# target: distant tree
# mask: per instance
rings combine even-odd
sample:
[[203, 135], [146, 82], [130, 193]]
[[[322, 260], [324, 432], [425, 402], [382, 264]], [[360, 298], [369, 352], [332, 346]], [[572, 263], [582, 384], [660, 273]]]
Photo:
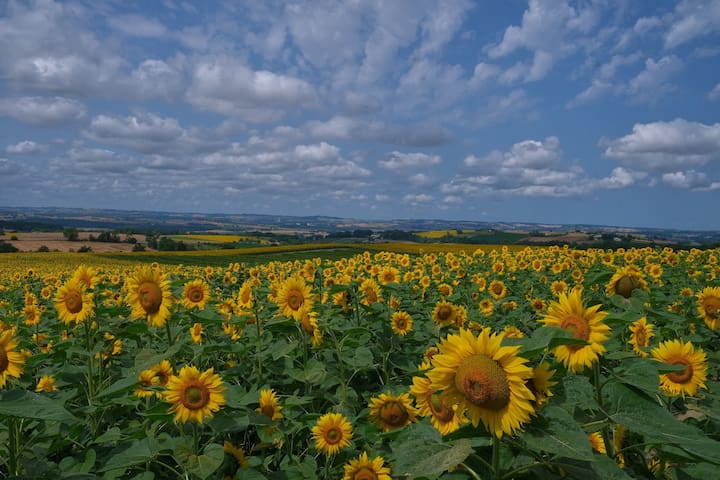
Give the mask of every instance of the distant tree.
[[37, 252], [48, 252], [51, 250], [45, 245], [41, 245], [37, 250]]
[[76, 227], [68, 227], [63, 230], [63, 236], [69, 241], [75, 241], [79, 240], [79, 233]]
[[18, 252], [19, 250], [18, 248], [11, 244], [3, 241], [0, 241], [0, 253], [9, 253]]
[[90, 246], [84, 245], [77, 249], [78, 254], [79, 253], [84, 253], [91, 252], [92, 250], [92, 248]]
[[135, 244], [137, 243], [137, 239], [133, 236], [131, 234], [127, 234], [125, 238], [125, 242], [131, 244]]
[[132, 251], [135, 252], [141, 252], [146, 250], [145, 246], [141, 243], [135, 243], [133, 246]]

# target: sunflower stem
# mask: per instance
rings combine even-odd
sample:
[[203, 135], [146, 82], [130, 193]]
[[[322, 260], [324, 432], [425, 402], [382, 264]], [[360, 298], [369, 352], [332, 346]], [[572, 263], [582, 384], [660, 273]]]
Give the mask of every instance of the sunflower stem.
[[198, 424], [195, 422], [193, 422], [193, 449], [195, 456], [199, 455], [199, 443]]
[[500, 452], [500, 441], [498, 437], [493, 434], [492, 437], [493, 442], [492, 445], [492, 471], [493, 477], [497, 479], [501, 478], [499, 470]]
[[257, 365], [258, 385], [263, 385], [262, 362], [261, 354], [262, 350], [262, 329], [260, 323], [260, 318], [257, 307], [253, 303], [253, 308], [255, 316], [255, 321], [257, 332]]
[[482, 477], [465, 463], [461, 463], [460, 465], [462, 466], [463, 470], [470, 474], [471, 477], [476, 480], [482, 480]]
[[20, 457], [22, 452], [21, 445], [21, 432], [22, 428], [21, 423], [21, 419], [14, 417], [8, 417], [8, 452], [9, 456], [8, 463], [9, 472], [10, 476], [19, 476], [20, 472]]
[[168, 339], [169, 346], [172, 346], [174, 342], [172, 337], [170, 323], [170, 318], [168, 318], [165, 323], [166, 331]]

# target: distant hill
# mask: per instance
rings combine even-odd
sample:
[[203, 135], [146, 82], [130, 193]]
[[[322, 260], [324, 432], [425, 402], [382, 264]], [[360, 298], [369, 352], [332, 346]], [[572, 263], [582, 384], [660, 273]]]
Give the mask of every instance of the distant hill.
[[497, 232], [518, 233], [530, 243], [560, 243], [565, 237], [568, 242], [611, 243], [617, 241], [632, 239], [641, 243], [697, 245], [720, 244], [720, 231], [697, 231], [666, 229], [580, 224], [569, 225], [519, 222], [489, 222], [430, 219], [403, 219], [383, 220], [361, 219], [321, 216], [292, 216], [282, 215], [185, 213], [105, 209], [0, 207], [0, 227], [9, 230], [19, 230], [56, 231], [64, 228], [130, 230], [141, 232], [153, 231], [160, 232], [252, 231], [300, 235], [320, 235], [343, 231], [370, 230], [375, 232], [392, 231], [422, 232], [450, 230], [473, 232]]

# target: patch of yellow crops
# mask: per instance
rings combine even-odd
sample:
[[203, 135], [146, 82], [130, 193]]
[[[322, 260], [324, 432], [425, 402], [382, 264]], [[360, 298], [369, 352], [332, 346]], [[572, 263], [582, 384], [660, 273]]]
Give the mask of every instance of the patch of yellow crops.
[[454, 236], [458, 235], [458, 231], [454, 229], [449, 230], [439, 230], [419, 232], [416, 235], [423, 238], [434, 239], [441, 238], [447, 236]]
[[241, 235], [213, 235], [189, 234], [187, 235], [182, 235], [174, 236], [175, 238], [183, 240], [196, 240], [214, 243], [223, 243], [238, 242], [248, 240], [256, 241], [263, 244], [267, 244], [269, 242], [264, 239], [259, 239], [256, 237]]
[[8, 278], [12, 275], [30, 271], [41, 275], [58, 274], [74, 270], [81, 264], [105, 270], [112, 270], [125, 268], [134, 264], [134, 260], [130, 257], [126, 260], [120, 260], [105, 258], [96, 254], [88, 253], [48, 252], [43, 253], [32, 252], [28, 253], [0, 254], [0, 277]]

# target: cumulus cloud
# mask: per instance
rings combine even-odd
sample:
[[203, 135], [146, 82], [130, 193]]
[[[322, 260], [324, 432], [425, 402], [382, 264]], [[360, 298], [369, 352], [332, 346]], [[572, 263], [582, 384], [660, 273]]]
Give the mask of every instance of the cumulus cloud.
[[557, 165], [560, 161], [562, 154], [560, 147], [560, 143], [558, 137], [550, 136], [543, 141], [529, 140], [515, 143], [508, 152], [493, 151], [482, 157], [477, 157], [472, 155], [465, 158], [464, 162], [467, 167], [480, 167], [483, 171], [495, 169], [498, 166], [505, 168], [522, 168], [537, 169], [548, 168]]
[[593, 30], [599, 19], [599, 13], [594, 5], [572, 6], [565, 1], [545, 2], [538, 0], [530, 0], [528, 7], [524, 12], [521, 24], [507, 27], [500, 43], [486, 47], [489, 57], [495, 59], [505, 57], [519, 50], [528, 50], [534, 54], [531, 61], [513, 66], [515, 70], [512, 80], [536, 81], [544, 78], [558, 60], [572, 53], [577, 47], [577, 42], [573, 41], [575, 36], [584, 35]]
[[0, 99], [0, 116], [5, 116], [32, 125], [50, 127], [77, 122], [83, 119], [87, 113], [85, 107], [80, 101], [62, 97], [18, 97]]
[[692, 170], [680, 171], [666, 173], [662, 175], [662, 181], [672, 187], [680, 189], [701, 190], [712, 190], [720, 188], [720, 182], [714, 182], [709, 179], [705, 173]]
[[21, 170], [20, 165], [13, 161], [6, 158], [0, 157], [0, 174], [1, 172], [0, 178], [8, 178], [12, 175], [18, 174]]
[[193, 66], [191, 84], [186, 95], [187, 101], [196, 107], [229, 116], [238, 115], [246, 115], [257, 109], [266, 108], [315, 107], [319, 101], [313, 86], [304, 80], [295, 77], [263, 70], [255, 71], [237, 59], [225, 57], [201, 59]]
[[224, 142], [216, 141], [196, 129], [184, 129], [176, 119], [149, 113], [138, 113], [140, 114], [124, 117], [119, 117], [107, 115], [98, 115], [91, 120], [90, 124], [83, 132], [86, 137], [97, 142], [128, 148], [143, 154], [185, 155], [219, 148]]
[[678, 47], [699, 37], [705, 36], [720, 31], [720, 2], [716, 0], [683, 0], [676, 5], [673, 20], [665, 36], [665, 47], [669, 49]]
[[615, 167], [612, 171], [610, 176], [599, 180], [599, 184], [601, 187], [611, 189], [626, 188], [631, 186], [647, 177], [647, 172], [641, 172], [628, 170], [622, 167]]
[[634, 124], [632, 133], [614, 140], [601, 140], [600, 145], [606, 147], [605, 156], [629, 166], [644, 170], [651, 170], [668, 171], [680, 169], [689, 166], [703, 166], [714, 160], [720, 158], [720, 123], [708, 125], [697, 122], [692, 122], [679, 118], [668, 122], [655, 122], [644, 124]]
[[385, 169], [392, 170], [403, 170], [425, 168], [441, 163], [441, 158], [437, 155], [431, 155], [420, 153], [405, 153], [394, 151], [387, 156], [387, 158], [378, 162], [379, 166]]
[[434, 197], [430, 195], [426, 194], [408, 194], [403, 196], [402, 201], [412, 206], [416, 206], [425, 205], [434, 201]]
[[720, 100], [720, 82], [718, 82], [711, 90], [707, 95], [707, 98], [712, 101], [715, 101]]
[[13, 145], [8, 145], [6, 148], [6, 152], [10, 154], [31, 154], [43, 152], [47, 151], [47, 146], [39, 144], [33, 141], [24, 140]]
[[128, 36], [137, 37], [144, 37], [149, 38], [166, 36], [167, 29], [163, 24], [156, 20], [137, 14], [113, 14], [107, 18], [108, 26]]
[[138, 165], [138, 161], [134, 158], [126, 155], [122, 155], [108, 149], [90, 148], [79, 146], [68, 150], [64, 156], [51, 159], [49, 163], [51, 169], [57, 171], [69, 172], [77, 174], [81, 174], [84, 172], [89, 172], [113, 174], [127, 174], [134, 170]]
[[342, 116], [335, 116], [327, 121], [310, 121], [301, 128], [313, 137], [366, 142], [375, 142], [403, 146], [425, 147], [442, 145], [448, 143], [452, 140], [452, 135], [448, 130], [442, 127], [418, 124], [402, 125], [388, 124], [382, 121], [361, 119]]
[[656, 61], [650, 58], [646, 60], [644, 69], [628, 82], [625, 92], [628, 95], [635, 101], [642, 102], [648, 102], [655, 101], [673, 90], [674, 88], [669, 81], [672, 76], [679, 72], [684, 68], [684, 64], [680, 58], [674, 55], [665, 56]]

